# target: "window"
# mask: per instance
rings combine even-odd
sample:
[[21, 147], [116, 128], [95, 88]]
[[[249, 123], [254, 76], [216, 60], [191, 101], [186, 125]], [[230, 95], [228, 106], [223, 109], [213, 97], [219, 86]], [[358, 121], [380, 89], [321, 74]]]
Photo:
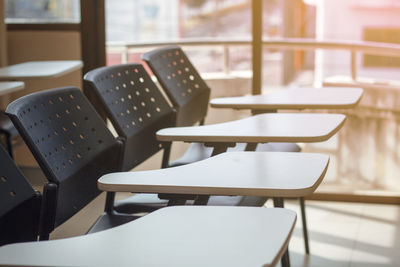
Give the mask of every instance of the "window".
[[6, 23], [80, 23], [80, 0], [37, 0], [33, 1], [29, 0], [5, 0], [6, 12]]

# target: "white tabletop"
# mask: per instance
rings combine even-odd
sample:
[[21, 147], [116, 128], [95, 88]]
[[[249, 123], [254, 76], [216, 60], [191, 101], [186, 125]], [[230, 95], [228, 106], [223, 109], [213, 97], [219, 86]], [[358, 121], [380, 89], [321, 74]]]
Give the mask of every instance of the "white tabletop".
[[278, 197], [302, 197], [312, 194], [323, 179], [329, 163], [329, 156], [321, 154], [286, 152], [227, 152], [195, 163], [166, 169], [146, 171], [113, 173], [102, 176], [98, 181], [99, 190], [118, 192], [153, 193], [188, 194], [221, 195], [259, 196]]
[[359, 102], [363, 93], [363, 89], [349, 87], [345, 88], [341, 87], [331, 87], [317, 88], [303, 87], [305, 88], [300, 88], [280, 90], [266, 95], [254, 95], [238, 97], [232, 97], [212, 99], [210, 103], [212, 107], [219, 108], [247, 109], [258, 110], [298, 109], [342, 109], [355, 107]]
[[7, 266], [108, 266], [172, 266], [176, 267], [191, 266], [212, 266], [247, 267], [275, 266], [287, 245], [296, 220], [295, 212], [284, 209], [277, 209], [238, 207], [172, 207], [161, 209], [134, 221], [118, 227], [97, 233], [61, 240], [24, 243], [4, 246], [0, 248], [0, 266]]
[[83, 64], [82, 61], [76, 60], [58, 60], [56, 61], [34, 61], [21, 63], [0, 68], [0, 80], [13, 80], [20, 79], [18, 80], [33, 79], [45, 79], [56, 78], [82, 68]]
[[6, 95], [23, 89], [24, 87], [24, 83], [22, 82], [0, 82], [0, 96]]
[[339, 130], [343, 125], [346, 117], [340, 114], [313, 114], [297, 113], [293, 114], [287, 113], [262, 114], [239, 120], [216, 124], [200, 126], [165, 128], [157, 132], [157, 139], [161, 141], [209, 142], [240, 142], [244, 143], [249, 142], [261, 143], [272, 142], [319, 142], [327, 140]]

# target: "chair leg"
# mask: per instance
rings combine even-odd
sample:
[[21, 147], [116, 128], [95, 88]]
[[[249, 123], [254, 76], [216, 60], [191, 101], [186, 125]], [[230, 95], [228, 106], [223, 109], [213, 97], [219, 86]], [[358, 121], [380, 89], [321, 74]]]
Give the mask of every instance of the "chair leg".
[[170, 141], [169, 143], [165, 143], [163, 144], [164, 148], [162, 161], [162, 165], [161, 168], [168, 168], [169, 161], [171, 150], [171, 145], [172, 145]]
[[13, 154], [12, 145], [11, 136], [6, 132], [0, 131], [1, 139], [0, 137], [0, 142], [4, 147], [7, 151], [10, 157], [13, 158]]
[[281, 266], [284, 267], [290, 267], [290, 261], [288, 248], [287, 248], [281, 259]]
[[274, 197], [273, 199], [273, 203], [275, 208], [284, 208], [284, 199], [280, 197]]
[[12, 145], [11, 136], [7, 134], [5, 135], [6, 137], [7, 149], [9, 154], [12, 159], [13, 157], [13, 152]]
[[112, 213], [114, 209], [115, 193], [116, 192], [107, 192], [106, 195], [105, 207], [104, 211], [107, 213]]
[[302, 221], [303, 235], [305, 247], [305, 251], [308, 256], [310, 254], [309, 241], [307, 223], [306, 219], [305, 206], [305, 200], [302, 196], [299, 200], [300, 200], [300, 204]]

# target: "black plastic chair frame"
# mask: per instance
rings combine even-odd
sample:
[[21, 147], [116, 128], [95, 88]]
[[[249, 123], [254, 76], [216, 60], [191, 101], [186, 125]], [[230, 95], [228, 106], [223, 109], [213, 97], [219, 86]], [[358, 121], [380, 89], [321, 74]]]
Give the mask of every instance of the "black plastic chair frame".
[[12, 123], [9, 119], [3, 112], [4, 111], [0, 111], [0, 134], [2, 139], [1, 141], [11, 157], [12, 158], [13, 158], [13, 154], [12, 139], [17, 136], [18, 136], [18, 132], [14, 127]]
[[151, 79], [141, 64], [126, 64], [122, 65], [103, 67], [88, 72], [84, 77], [84, 81], [89, 85], [88, 88], [92, 94], [101, 105], [107, 116], [110, 120], [119, 136], [125, 140], [125, 150], [123, 162], [123, 170], [128, 171], [132, 169], [160, 150], [164, 149], [163, 166], [166, 167], [169, 159], [169, 155], [170, 143], [160, 142], [156, 139], [155, 133], [160, 129], [174, 126], [176, 119], [176, 112], [171, 108], [158, 88]]
[[[97, 188], [97, 179], [104, 174], [121, 170], [123, 147], [122, 141], [113, 136], [85, 96], [78, 88], [67, 87], [38, 92], [20, 98], [11, 103], [5, 110], [34, 156], [49, 182], [45, 185], [43, 198], [42, 221], [40, 232], [40, 239], [45, 241], [53, 230], [75, 214], [101, 193]], [[96, 231], [105, 226], [100, 219], [93, 227], [91, 231]], [[106, 213], [101, 217], [116, 216], [119, 214], [109, 214], [106, 206]], [[108, 194], [106, 200], [113, 199], [113, 194]], [[122, 221], [126, 221], [127, 216], [121, 215]], [[115, 219], [111, 221], [115, 223]]]
[[0, 148], [0, 204], [0, 246], [11, 243], [31, 241], [36, 241], [39, 234], [39, 229], [41, 205], [42, 198], [40, 192], [34, 190], [8, 154], [1, 146]]

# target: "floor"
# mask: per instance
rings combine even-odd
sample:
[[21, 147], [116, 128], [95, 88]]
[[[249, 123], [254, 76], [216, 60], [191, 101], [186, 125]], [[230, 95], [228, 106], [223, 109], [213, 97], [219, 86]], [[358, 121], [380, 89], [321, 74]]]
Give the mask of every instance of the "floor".
[[[298, 218], [296, 227], [290, 243], [290, 254], [292, 266], [300, 267], [319, 266], [347, 266], [352, 267], [361, 266], [366, 267], [371, 266], [400, 266], [400, 256], [399, 252], [400, 246], [400, 207], [392, 205], [366, 204], [353, 203], [325, 202], [307, 201], [307, 216], [310, 236], [311, 256], [305, 256], [300, 218]], [[299, 215], [298, 203], [295, 201], [290, 201], [285, 207], [296, 210]]]

